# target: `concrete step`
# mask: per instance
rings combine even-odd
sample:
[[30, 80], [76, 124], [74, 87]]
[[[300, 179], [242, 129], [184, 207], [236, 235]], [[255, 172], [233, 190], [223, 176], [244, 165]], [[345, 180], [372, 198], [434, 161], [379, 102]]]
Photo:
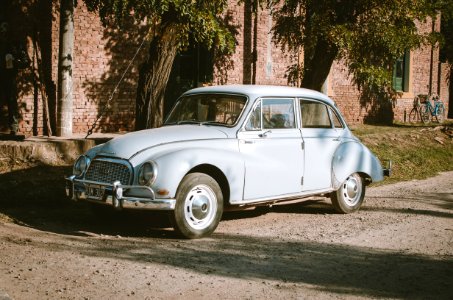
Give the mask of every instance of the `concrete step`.
[[105, 142], [121, 134], [94, 134], [87, 139], [80, 135], [74, 135], [70, 137], [31, 137], [27, 138], [22, 141], [4, 140], [0, 140], [0, 173], [26, 168], [30, 166], [42, 164], [55, 166], [70, 165], [74, 162], [76, 158], [94, 146]]

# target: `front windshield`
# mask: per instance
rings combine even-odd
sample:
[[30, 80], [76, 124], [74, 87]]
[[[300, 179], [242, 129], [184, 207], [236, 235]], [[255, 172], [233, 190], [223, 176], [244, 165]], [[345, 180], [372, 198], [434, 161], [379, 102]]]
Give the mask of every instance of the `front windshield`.
[[181, 124], [207, 124], [232, 126], [236, 123], [246, 103], [246, 97], [242, 96], [225, 95], [217, 94], [200, 94], [198, 95], [192, 95], [181, 98], [176, 104], [170, 113], [164, 125]]

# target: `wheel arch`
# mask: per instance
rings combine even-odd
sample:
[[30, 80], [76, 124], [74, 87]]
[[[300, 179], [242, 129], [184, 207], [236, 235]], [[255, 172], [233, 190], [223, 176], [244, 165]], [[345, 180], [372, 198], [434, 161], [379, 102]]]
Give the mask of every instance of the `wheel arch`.
[[216, 180], [220, 187], [223, 195], [224, 205], [228, 204], [229, 203], [230, 195], [230, 185], [228, 180], [225, 174], [217, 167], [213, 165], [204, 163], [206, 164], [201, 164], [194, 167], [189, 170], [186, 175], [188, 174], [195, 173], [203, 173], [210, 176], [211, 177], [215, 180]]
[[364, 172], [357, 172], [364, 181], [365, 186], [367, 186], [373, 182], [373, 181], [370, 175]]
[[156, 181], [153, 185], [154, 190], [165, 189], [169, 191], [168, 197], [176, 197], [177, 190], [181, 182], [186, 175], [191, 173], [198, 172], [204, 173], [210, 176], [216, 180], [221, 188], [224, 198], [224, 202], [231, 202], [231, 199], [242, 199], [244, 176], [245, 170], [243, 160], [240, 154], [228, 149], [209, 149], [198, 147], [179, 149], [176, 151], [169, 151], [164, 154], [152, 159], [157, 163], [159, 172]]

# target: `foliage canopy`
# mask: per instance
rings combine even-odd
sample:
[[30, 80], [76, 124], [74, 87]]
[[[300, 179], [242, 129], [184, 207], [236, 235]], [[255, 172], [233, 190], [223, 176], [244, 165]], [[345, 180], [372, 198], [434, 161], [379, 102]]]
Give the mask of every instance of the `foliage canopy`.
[[286, 0], [277, 10], [276, 24], [273, 29], [275, 39], [286, 49], [297, 51], [303, 48], [304, 54], [304, 66], [293, 65], [288, 72], [289, 79], [295, 82], [301, 82], [302, 86], [320, 90], [335, 59], [343, 59], [347, 64], [356, 84], [363, 89], [369, 89], [376, 93], [391, 94], [395, 92], [392, 87], [392, 71], [395, 60], [403, 55], [406, 51], [437, 40], [436, 36], [431, 31], [421, 32], [417, 30], [417, 23], [426, 21], [428, 16], [437, 16], [437, 1], [425, 0], [309, 0]]
[[221, 16], [226, 8], [228, 0], [216, 0], [212, 1], [200, 0], [97, 0], [84, 0], [90, 10], [99, 12], [101, 19], [105, 25], [112, 22], [121, 28], [124, 19], [132, 17], [137, 21], [144, 22], [149, 25], [153, 34], [159, 34], [159, 28], [169, 26], [173, 26], [173, 33], [178, 39], [178, 48], [183, 49], [189, 45], [190, 38], [193, 42], [205, 44], [209, 48], [214, 46], [220, 50], [230, 52], [234, 50], [235, 46], [235, 42], [234, 38], [223, 22]]

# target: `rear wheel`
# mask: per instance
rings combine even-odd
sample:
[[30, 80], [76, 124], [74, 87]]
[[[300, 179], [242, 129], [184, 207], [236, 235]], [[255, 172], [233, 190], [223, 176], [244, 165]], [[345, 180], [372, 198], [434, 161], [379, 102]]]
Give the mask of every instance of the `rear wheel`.
[[223, 196], [220, 188], [217, 182], [211, 177], [202, 173], [192, 173], [185, 176], [181, 182], [176, 195], [176, 204], [174, 212], [170, 215], [173, 226], [178, 233], [187, 238], [200, 238], [209, 235], [215, 230], [219, 223], [223, 212]]
[[347, 213], [351, 213], [359, 210], [363, 202], [365, 193], [365, 186], [362, 178], [359, 174], [355, 173], [347, 178], [342, 184], [339, 189], [331, 194], [331, 198], [332, 204], [336, 211], [347, 214]]

